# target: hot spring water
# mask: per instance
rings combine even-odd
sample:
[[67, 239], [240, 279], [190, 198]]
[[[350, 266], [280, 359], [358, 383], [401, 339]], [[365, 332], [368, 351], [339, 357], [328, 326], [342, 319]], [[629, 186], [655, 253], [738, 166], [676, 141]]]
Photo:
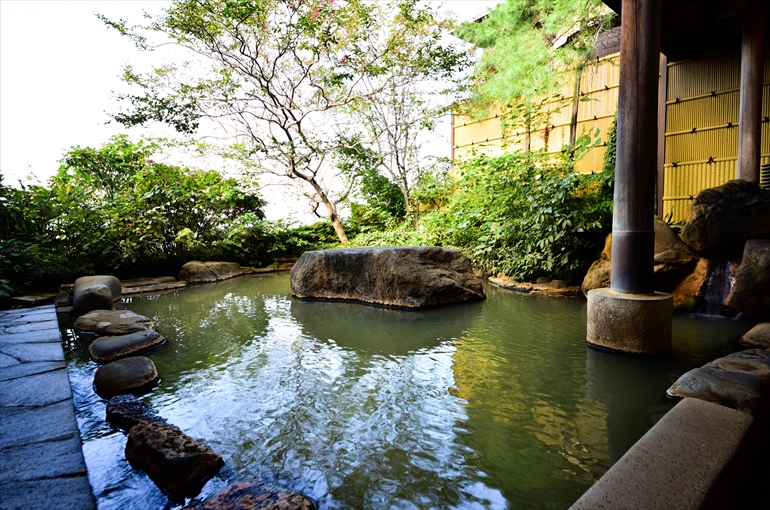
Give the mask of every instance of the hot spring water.
[[[167, 420], [223, 456], [228, 467], [205, 487], [201, 498], [241, 479], [258, 480], [305, 492], [323, 508], [567, 508], [670, 408], [663, 391], [683, 372], [739, 348], [736, 340], [749, 326], [738, 321], [675, 316], [673, 353], [657, 359], [638, 359], [598, 352], [585, 347], [585, 301], [525, 296], [486, 286], [487, 301], [418, 312], [404, 311], [347, 303], [298, 301], [290, 298], [288, 273], [250, 276], [165, 293], [128, 298], [124, 307], [152, 318], [168, 343], [151, 355], [161, 375], [160, 386], [143, 397]], [[86, 343], [67, 331], [65, 346], [89, 476], [101, 509], [146, 509], [175, 507], [144, 474], [131, 468], [123, 456], [126, 435], [105, 422], [105, 403], [92, 393], [92, 379], [97, 366], [88, 359]]]

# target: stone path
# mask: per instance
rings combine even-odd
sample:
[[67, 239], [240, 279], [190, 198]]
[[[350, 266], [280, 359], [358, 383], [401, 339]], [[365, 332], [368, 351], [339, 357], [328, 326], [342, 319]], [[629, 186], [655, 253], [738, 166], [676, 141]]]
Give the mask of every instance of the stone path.
[[47, 506], [65, 509], [95, 509], [95, 503], [88, 480], [75, 413], [56, 314], [53, 305], [19, 310], [0, 311], [0, 510], [23, 509]]

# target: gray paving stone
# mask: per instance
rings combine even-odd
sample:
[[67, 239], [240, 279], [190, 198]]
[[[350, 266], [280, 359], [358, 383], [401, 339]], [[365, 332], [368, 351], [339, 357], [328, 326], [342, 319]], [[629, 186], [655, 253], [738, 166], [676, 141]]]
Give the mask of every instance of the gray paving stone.
[[29, 332], [54, 329], [58, 331], [58, 320], [45, 320], [43, 321], [35, 321], [31, 322], [10, 324], [3, 327], [3, 333], [8, 334], [25, 333]]
[[51, 506], [59, 510], [90, 510], [96, 508], [89, 483], [86, 476], [73, 477], [21, 482], [16, 482], [0, 485], [0, 492], [2, 496], [0, 500], [0, 510], [27, 510], [31, 508], [35, 508]]
[[42, 343], [61, 342], [61, 335], [59, 329], [48, 329], [37, 331], [26, 332], [10, 334], [0, 334], [0, 346], [10, 344], [33, 343]]
[[50, 343], [35, 343], [13, 344], [7, 344], [0, 346], [0, 352], [18, 359], [23, 362], [54, 361], [60, 361], [64, 360], [63, 349], [60, 342]]
[[38, 374], [49, 372], [67, 367], [64, 361], [53, 361], [51, 362], [42, 362], [18, 363], [13, 366], [8, 366], [0, 368], [0, 381], [3, 381]]
[[86, 475], [86, 467], [82, 452], [79, 434], [73, 434], [60, 440], [48, 441], [0, 450], [0, 484], [63, 476]]
[[5, 369], [8, 367], [12, 367], [16, 365], [20, 364], [20, 361], [13, 357], [0, 352], [0, 369]]
[[17, 407], [0, 407], [0, 419], [5, 419], [6, 417], [36, 409], [36, 408], [28, 406], [21, 406]]
[[54, 371], [6, 380], [0, 382], [0, 406], [8, 407], [21, 406], [43, 406], [73, 398], [66, 369], [62, 368]]
[[50, 440], [77, 433], [77, 424], [75, 418], [74, 406], [71, 400], [66, 400], [51, 405], [35, 408], [4, 417], [0, 429], [0, 449], [15, 446], [19, 446], [36, 442]]

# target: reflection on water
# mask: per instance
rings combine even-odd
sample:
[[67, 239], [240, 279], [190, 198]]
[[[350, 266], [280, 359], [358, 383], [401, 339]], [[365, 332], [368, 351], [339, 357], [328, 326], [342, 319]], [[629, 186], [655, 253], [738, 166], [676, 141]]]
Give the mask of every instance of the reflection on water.
[[[161, 385], [144, 397], [166, 419], [224, 456], [228, 468], [204, 488], [202, 498], [239, 479], [256, 479], [304, 491], [325, 508], [565, 508], [575, 501], [626, 449], [669, 409], [662, 392], [684, 371], [738, 347], [734, 340], [749, 327], [739, 322], [676, 317], [674, 325], [674, 353], [660, 358], [640, 360], [593, 351], [585, 347], [585, 301], [527, 297], [488, 287], [486, 301], [420, 312], [388, 309], [348, 303], [297, 301], [288, 296], [288, 274], [245, 277], [156, 295], [133, 297], [124, 307], [153, 318], [168, 344], [151, 355], [161, 375]], [[133, 470], [124, 459], [125, 435], [104, 423], [105, 402], [94, 395], [91, 386], [96, 365], [88, 360], [86, 341], [71, 339], [66, 346], [89, 474], [101, 509], [173, 507], [143, 473]]]

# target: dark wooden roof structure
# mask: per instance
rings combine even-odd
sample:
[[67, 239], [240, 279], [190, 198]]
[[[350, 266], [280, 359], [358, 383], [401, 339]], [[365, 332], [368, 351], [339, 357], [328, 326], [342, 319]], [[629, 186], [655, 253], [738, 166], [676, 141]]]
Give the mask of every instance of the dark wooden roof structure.
[[[664, 0], [661, 6], [661, 51], [671, 61], [690, 59], [709, 53], [741, 45], [742, 26], [741, 11], [738, 1], [733, 0]], [[622, 0], [605, 0], [604, 3], [620, 16]], [[765, 33], [770, 33], [770, 9], [765, 9]]]

